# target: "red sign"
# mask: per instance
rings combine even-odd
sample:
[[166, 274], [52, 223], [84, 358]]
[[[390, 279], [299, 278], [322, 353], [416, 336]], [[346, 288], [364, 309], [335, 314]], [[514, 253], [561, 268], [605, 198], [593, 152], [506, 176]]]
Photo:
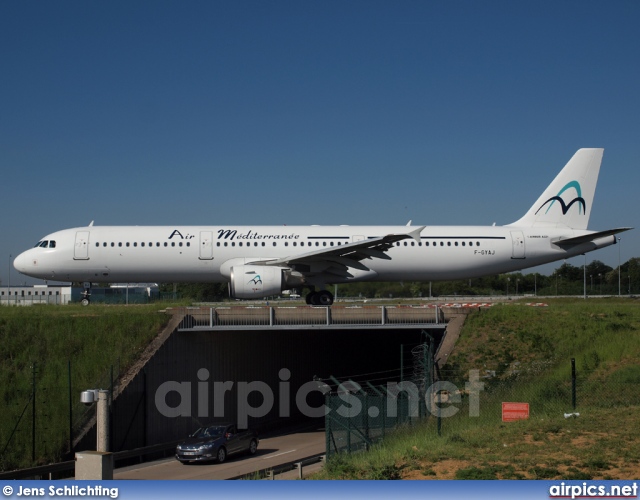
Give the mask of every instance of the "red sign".
[[502, 405], [502, 422], [510, 422], [529, 418], [529, 403], [503, 402]]

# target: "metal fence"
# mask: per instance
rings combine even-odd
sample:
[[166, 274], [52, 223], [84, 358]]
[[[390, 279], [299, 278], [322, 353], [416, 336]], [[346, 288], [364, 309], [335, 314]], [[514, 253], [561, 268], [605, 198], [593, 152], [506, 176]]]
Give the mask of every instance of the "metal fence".
[[373, 380], [356, 381], [352, 380], [341, 381], [334, 377], [318, 382], [322, 384], [325, 395], [325, 416], [326, 450], [327, 458], [334, 454], [351, 452], [368, 449], [374, 443], [384, 438], [386, 434], [401, 425], [411, 423], [428, 417], [433, 406], [432, 401], [439, 388], [434, 383], [436, 379], [434, 353], [437, 347], [436, 342], [427, 332], [423, 331], [426, 342], [413, 346], [401, 346], [400, 367], [395, 377], [391, 375], [385, 383], [380, 383], [380, 377]]
[[270, 326], [274, 327], [325, 326], [345, 327], [397, 325], [421, 325], [432, 324], [439, 325], [445, 322], [442, 310], [438, 307], [431, 305], [409, 306], [335, 306], [329, 307], [301, 306], [251, 306], [189, 307], [183, 308], [184, 318], [179, 327], [181, 331], [189, 330], [237, 327], [259, 327]]

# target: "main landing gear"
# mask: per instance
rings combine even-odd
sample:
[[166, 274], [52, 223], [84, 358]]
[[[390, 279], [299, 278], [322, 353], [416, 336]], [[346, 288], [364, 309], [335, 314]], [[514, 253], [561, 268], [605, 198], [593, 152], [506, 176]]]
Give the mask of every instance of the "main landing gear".
[[331, 306], [334, 301], [334, 297], [329, 291], [325, 290], [319, 291], [312, 291], [306, 295], [306, 302], [308, 305], [321, 306]]

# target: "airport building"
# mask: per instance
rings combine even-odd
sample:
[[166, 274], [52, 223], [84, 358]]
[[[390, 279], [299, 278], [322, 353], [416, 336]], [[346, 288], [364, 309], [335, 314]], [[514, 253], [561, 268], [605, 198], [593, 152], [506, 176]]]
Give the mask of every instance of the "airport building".
[[[23, 305], [46, 304], [63, 305], [71, 303], [78, 303], [82, 300], [84, 289], [80, 287], [68, 285], [36, 285], [32, 286], [20, 286], [0, 287], [0, 305]], [[159, 294], [158, 284], [132, 284], [128, 285], [117, 285], [110, 287], [91, 287], [91, 301], [95, 303], [124, 304], [133, 303], [146, 303], [157, 298]]]

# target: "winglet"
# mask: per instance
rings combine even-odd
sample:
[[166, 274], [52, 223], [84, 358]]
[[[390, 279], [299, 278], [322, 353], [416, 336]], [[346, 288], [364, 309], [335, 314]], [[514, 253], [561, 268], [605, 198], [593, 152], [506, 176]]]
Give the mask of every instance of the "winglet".
[[421, 226], [419, 227], [413, 231], [409, 232], [408, 235], [409, 236], [415, 240], [415, 241], [420, 242], [421, 234], [422, 230], [427, 226]]

